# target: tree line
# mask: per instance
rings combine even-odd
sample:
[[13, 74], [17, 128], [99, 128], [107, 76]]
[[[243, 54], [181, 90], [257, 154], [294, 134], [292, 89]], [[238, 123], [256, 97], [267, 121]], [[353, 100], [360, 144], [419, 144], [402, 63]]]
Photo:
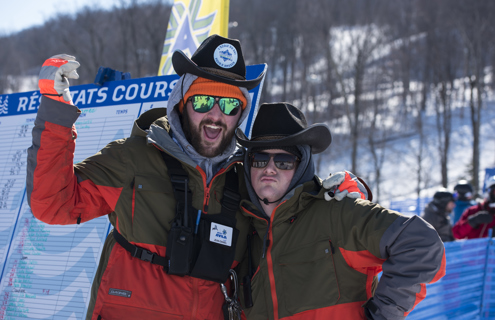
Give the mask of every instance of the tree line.
[[[342, 153], [349, 157], [350, 170], [369, 180], [377, 200], [382, 196], [381, 183], [394, 177], [383, 177], [384, 167], [389, 166], [395, 143], [399, 140], [414, 137], [414, 142], [406, 148], [410, 154], [410, 180], [418, 197], [425, 188], [440, 184], [446, 187], [460, 177], [449, 175], [449, 160], [452, 147], [453, 121], [461, 116], [470, 118], [472, 149], [465, 176], [478, 191], [482, 184], [480, 180], [480, 128], [488, 93], [495, 87], [491, 75], [495, 56], [492, 41], [495, 31], [491, 18], [495, 15], [495, 2], [488, 0], [473, 1], [457, 0], [413, 0], [401, 1], [379, 0], [249, 0], [230, 0], [230, 21], [229, 36], [241, 40], [247, 64], [267, 63], [269, 67], [260, 101], [288, 101], [303, 109], [311, 122], [328, 122], [335, 138], [331, 148], [317, 159], [319, 165], [327, 159]], [[60, 14], [42, 25], [0, 38], [0, 93], [16, 91], [20, 85], [17, 76], [36, 75], [45, 58], [61, 52], [74, 54], [83, 66], [79, 71], [81, 78], [73, 84], [92, 83], [99, 65], [130, 73], [133, 78], [156, 75], [159, 63], [171, 8], [170, 1], [123, 0], [111, 10], [87, 7], [73, 15]], [[438, 163], [439, 175], [431, 174], [430, 161]], [[435, 134], [430, 133], [433, 125]]]

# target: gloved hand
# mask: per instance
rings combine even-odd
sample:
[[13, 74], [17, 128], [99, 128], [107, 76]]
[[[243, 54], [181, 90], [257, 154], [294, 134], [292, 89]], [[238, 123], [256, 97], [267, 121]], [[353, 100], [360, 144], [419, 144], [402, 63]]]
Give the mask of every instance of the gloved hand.
[[69, 83], [68, 79], [79, 79], [76, 69], [80, 66], [79, 62], [75, 61], [75, 57], [65, 54], [60, 54], [51, 57], [44, 62], [40, 71], [38, 84], [40, 89], [40, 93], [48, 98], [73, 105], [69, 87]]
[[346, 171], [344, 172], [338, 172], [334, 174], [331, 174], [328, 178], [323, 181], [323, 187], [328, 190], [324, 195], [326, 201], [330, 201], [333, 199], [340, 201], [345, 197], [356, 198], [360, 198], [366, 200], [372, 200], [372, 195], [370, 190], [363, 181], [350, 172]]
[[495, 216], [487, 211], [480, 211], [475, 214], [471, 216], [468, 217], [468, 222], [471, 227], [475, 229], [479, 227], [482, 224], [488, 224], [492, 222], [493, 220], [493, 216]]

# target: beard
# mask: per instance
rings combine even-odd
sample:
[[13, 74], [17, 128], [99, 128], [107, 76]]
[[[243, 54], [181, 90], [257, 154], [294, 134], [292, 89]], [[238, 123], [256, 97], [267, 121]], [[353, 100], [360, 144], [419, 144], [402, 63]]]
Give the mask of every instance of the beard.
[[[235, 127], [228, 130], [226, 124], [221, 122], [214, 122], [208, 119], [201, 121], [199, 125], [195, 126], [191, 122], [186, 108], [184, 108], [182, 121], [183, 123], [183, 130], [186, 138], [200, 155], [205, 157], [212, 158], [219, 155], [224, 152], [231, 143], [235, 132]], [[211, 142], [204, 140], [202, 129], [203, 125], [214, 125], [222, 128], [221, 136], [219, 138], [221, 143], [215, 142], [211, 143]]]

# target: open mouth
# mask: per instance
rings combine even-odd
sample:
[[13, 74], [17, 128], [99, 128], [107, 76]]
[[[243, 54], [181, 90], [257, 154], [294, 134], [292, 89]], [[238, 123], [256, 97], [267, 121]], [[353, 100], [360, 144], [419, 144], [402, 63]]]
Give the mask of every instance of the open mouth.
[[222, 127], [220, 126], [218, 126], [209, 124], [203, 126], [203, 130], [206, 140], [211, 141], [215, 141], [220, 135], [222, 131]]

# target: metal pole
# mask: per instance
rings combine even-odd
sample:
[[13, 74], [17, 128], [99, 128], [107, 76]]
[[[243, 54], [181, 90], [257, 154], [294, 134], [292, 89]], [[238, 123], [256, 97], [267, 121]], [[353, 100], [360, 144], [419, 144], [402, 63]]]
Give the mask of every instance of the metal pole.
[[490, 248], [493, 244], [493, 240], [492, 235], [493, 230], [489, 228], [488, 234], [486, 254], [485, 259], [485, 263], [483, 281], [482, 298], [480, 307], [480, 311], [479, 318], [484, 320], [483, 316], [483, 312], [485, 308], [485, 304], [486, 298], [485, 289], [487, 286], [487, 281], [488, 271], [487, 273], [490, 249]]

